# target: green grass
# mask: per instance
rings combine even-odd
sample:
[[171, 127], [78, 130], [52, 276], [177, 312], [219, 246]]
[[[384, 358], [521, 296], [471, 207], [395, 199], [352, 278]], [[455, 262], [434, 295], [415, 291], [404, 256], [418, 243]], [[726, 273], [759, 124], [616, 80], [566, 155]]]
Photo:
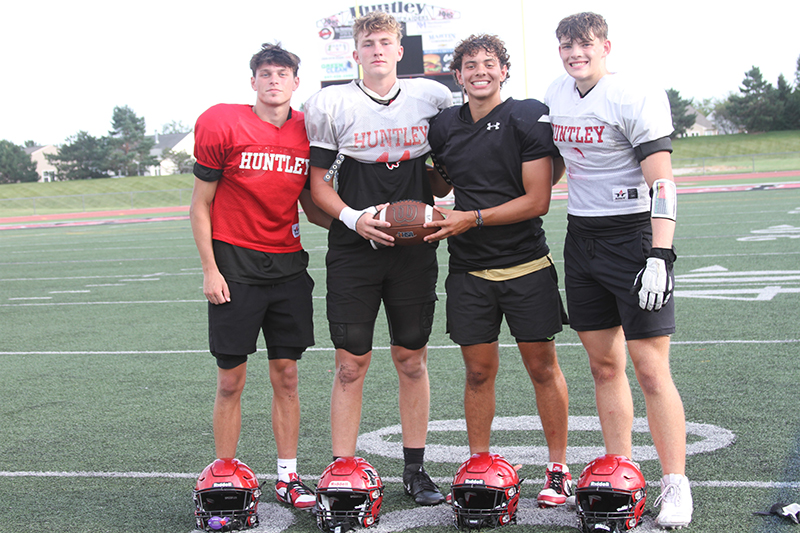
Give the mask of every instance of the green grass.
[[187, 206], [190, 201], [194, 177], [188, 173], [183, 175], [109, 178], [60, 182], [9, 184], [0, 185], [0, 216], [22, 216], [158, 207]]
[[759, 134], [746, 134], [694, 137], [674, 140], [672, 160], [676, 175], [692, 175], [761, 172], [791, 171], [800, 169], [800, 131], [790, 131]]
[[769, 154], [789, 152], [800, 152], [800, 130], [787, 131], [756, 134], [740, 134], [690, 137], [673, 140], [673, 159], [713, 157], [736, 156], [754, 154]]
[[[214, 458], [211, 419], [216, 369], [207, 349], [206, 303], [201, 291], [202, 275], [188, 220], [158, 222], [0, 230], [0, 354], [4, 378], [0, 407], [3, 436], [0, 440], [0, 532], [32, 531], [109, 532], [150, 531], [188, 533], [192, 528], [191, 479]], [[800, 502], [800, 426], [796, 412], [800, 399], [797, 364], [800, 282], [796, 233], [775, 234], [774, 240], [742, 240], [776, 226], [800, 227], [800, 188], [775, 191], [682, 195], [677, 236], [676, 295], [678, 330], [672, 340], [671, 367], [689, 422], [720, 426], [737, 435], [733, 445], [687, 457], [687, 470], [694, 485], [695, 515], [690, 531], [706, 533], [790, 532], [798, 527], [782, 519], [751, 515], [779, 501]], [[311, 257], [310, 272], [314, 279], [316, 345], [300, 361], [301, 426], [299, 468], [311, 484], [330, 461], [329, 402], [333, 363], [324, 306], [326, 233], [303, 223], [303, 242]], [[262, 350], [251, 359], [243, 401], [243, 429], [238, 453], [266, 482], [263, 509], [271, 509], [276, 450], [270, 432], [268, 367]], [[444, 331], [446, 246], [440, 247], [439, 295], [429, 358], [432, 421], [463, 419], [463, 362]], [[387, 327], [381, 313], [376, 329], [375, 352], [366, 384], [361, 434], [398, 424], [395, 371], [389, 358]], [[527, 416], [536, 414], [533, 392], [511, 338], [504, 327], [497, 391], [497, 416]], [[569, 387], [571, 416], [595, 416], [594, 390], [586, 357], [575, 333], [568, 328], [557, 337], [559, 359]], [[452, 525], [412, 528], [413, 508], [397, 480], [403, 461], [378, 452], [366, 456], [388, 482], [382, 517], [401, 517], [415, 533], [452, 533]], [[555, 201], [544, 223], [556, 263], [561, 272], [566, 213], [565, 201]], [[524, 511], [541, 517], [531, 504], [543, 471], [540, 464], [522, 465]], [[496, 431], [493, 446], [542, 446], [541, 432]], [[461, 456], [445, 461], [428, 461], [426, 468], [447, 488]], [[575, 533], [566, 525], [521, 525], [503, 527], [506, 533]], [[430, 445], [465, 446], [465, 432], [431, 432]], [[602, 445], [598, 431], [572, 431], [570, 449]], [[289, 533], [317, 531], [309, 513], [289, 512], [295, 521], [284, 529]], [[661, 475], [657, 460], [642, 460], [641, 468], [651, 483]], [[643, 399], [629, 368], [637, 417], [645, 416]], [[713, 268], [721, 273], [701, 283], [693, 281], [699, 270]], [[635, 434], [636, 446], [652, 445], [648, 433]], [[771, 299], [754, 297], [767, 287], [779, 287]], [[576, 478], [583, 464], [572, 459], [569, 464]], [[652, 509], [658, 488], [651, 488], [647, 507]], [[700, 290], [715, 291], [715, 298], [697, 298]], [[446, 507], [429, 510], [434, 516], [447, 516]]]
[[60, 181], [45, 183], [32, 183], [4, 184], [0, 185], [0, 198], [22, 198], [46, 196], [80, 195], [87, 194], [124, 193], [142, 191], [158, 191], [174, 189], [192, 188], [194, 177], [190, 174], [180, 174], [182, 175], [158, 176], [143, 176], [116, 178], [107, 178], [88, 180]]

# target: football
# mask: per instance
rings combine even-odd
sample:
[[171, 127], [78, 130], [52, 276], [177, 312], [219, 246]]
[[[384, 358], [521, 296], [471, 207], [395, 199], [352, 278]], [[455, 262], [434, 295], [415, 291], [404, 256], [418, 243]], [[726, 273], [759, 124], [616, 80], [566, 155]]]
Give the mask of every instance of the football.
[[384, 209], [375, 214], [374, 218], [392, 223], [390, 227], [382, 227], [378, 229], [395, 238], [394, 245], [414, 245], [424, 243], [423, 238], [439, 230], [439, 228], [422, 228], [425, 222], [444, 220], [443, 216], [431, 206], [423, 202], [412, 200], [403, 200], [392, 203]]

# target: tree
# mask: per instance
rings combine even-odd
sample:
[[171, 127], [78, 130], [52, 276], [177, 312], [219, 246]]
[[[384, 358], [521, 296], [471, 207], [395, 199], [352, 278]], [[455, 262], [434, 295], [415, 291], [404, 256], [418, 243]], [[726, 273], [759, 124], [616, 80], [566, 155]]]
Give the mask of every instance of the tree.
[[775, 96], [777, 104], [780, 109], [779, 115], [775, 117], [774, 126], [774, 130], [790, 130], [797, 126], [792, 107], [792, 88], [782, 73], [780, 74], [775, 92]]
[[190, 173], [192, 172], [194, 164], [196, 161], [193, 156], [182, 150], [180, 151], [173, 151], [171, 148], [162, 152], [162, 158], [171, 160], [175, 164], [177, 172], [181, 174]]
[[176, 121], [174, 120], [162, 126], [161, 134], [170, 134], [187, 133], [194, 129], [190, 126], [185, 125], [182, 121]]
[[705, 98], [701, 100], [691, 99], [690, 101], [693, 108], [706, 117], [710, 117], [714, 111], [716, 107], [719, 102], [719, 100], [715, 98]]
[[729, 111], [731, 120], [739, 125], [749, 132], [761, 132], [774, 130], [776, 118], [782, 113], [781, 105], [777, 97], [777, 92], [773, 86], [764, 79], [758, 67], [753, 66], [746, 74], [739, 90], [740, 94], [734, 94], [729, 97]]
[[112, 119], [112, 129], [109, 133], [108, 143], [109, 149], [109, 166], [119, 175], [127, 176], [132, 175], [142, 175], [146, 167], [158, 164], [156, 157], [150, 155], [150, 151], [155, 145], [154, 139], [145, 137], [146, 127], [144, 118], [139, 118], [129, 106], [118, 107], [114, 108]]
[[800, 56], [798, 56], [797, 62], [796, 64], [795, 81], [794, 83], [795, 87], [795, 91], [797, 91], [800, 87]]
[[36, 168], [36, 164], [26, 152], [24, 148], [6, 140], [0, 140], [0, 183], [36, 182], [39, 178]]
[[786, 118], [787, 129], [800, 129], [800, 57], [798, 57], [794, 81], [794, 87], [785, 104], [784, 111]]
[[714, 124], [719, 133], [726, 134], [741, 133], [741, 126], [732, 118], [730, 110], [731, 108], [730, 99], [732, 95], [730, 94], [725, 99], [716, 101], [712, 113], [708, 117]]
[[674, 138], [685, 135], [688, 130], [694, 125], [697, 116], [696, 113], [689, 113], [688, 108], [691, 103], [690, 101], [681, 97], [679, 91], [671, 88], [667, 90], [667, 92], [672, 116], [673, 132], [670, 137]]
[[90, 179], [108, 177], [110, 168], [108, 162], [109, 149], [108, 138], [97, 138], [92, 136], [85, 131], [80, 131], [75, 135], [68, 138], [66, 143], [60, 147], [59, 153], [54, 155], [46, 155], [47, 159], [57, 168], [59, 180]]

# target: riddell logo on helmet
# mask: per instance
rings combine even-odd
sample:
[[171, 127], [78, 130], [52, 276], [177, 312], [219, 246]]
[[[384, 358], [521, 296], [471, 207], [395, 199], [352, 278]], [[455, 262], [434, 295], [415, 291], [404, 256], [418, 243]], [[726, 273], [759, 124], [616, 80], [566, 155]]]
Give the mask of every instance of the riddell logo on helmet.
[[611, 483], [608, 481], [591, 481], [589, 485], [591, 487], [600, 487], [611, 488]]
[[212, 487], [233, 487], [233, 483], [231, 482], [217, 482], [213, 483]]
[[333, 480], [329, 483], [329, 487], [345, 487], [349, 488], [352, 486], [350, 482], [346, 480]]
[[463, 484], [483, 485], [486, 483], [483, 479], [466, 479]]

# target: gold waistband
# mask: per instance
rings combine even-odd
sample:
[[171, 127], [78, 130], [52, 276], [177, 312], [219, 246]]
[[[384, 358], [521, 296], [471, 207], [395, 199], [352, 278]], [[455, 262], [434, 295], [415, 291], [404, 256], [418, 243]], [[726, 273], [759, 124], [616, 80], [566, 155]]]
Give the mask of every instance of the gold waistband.
[[552, 256], [548, 253], [547, 255], [533, 261], [511, 267], [499, 269], [490, 269], [470, 272], [468, 273], [477, 277], [491, 281], [504, 281], [514, 279], [540, 270], [548, 267], [552, 265]]

